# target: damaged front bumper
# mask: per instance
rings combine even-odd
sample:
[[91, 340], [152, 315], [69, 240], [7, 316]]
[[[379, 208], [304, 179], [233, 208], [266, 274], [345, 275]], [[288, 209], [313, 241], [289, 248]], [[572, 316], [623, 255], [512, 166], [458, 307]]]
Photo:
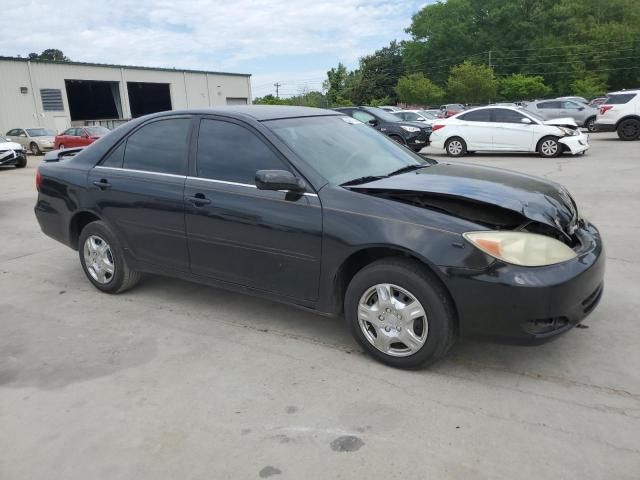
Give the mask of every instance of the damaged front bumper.
[[22, 161], [26, 161], [27, 157], [26, 151], [22, 150], [11, 150], [0, 150], [0, 166], [4, 166], [15, 165]]
[[575, 259], [559, 264], [541, 267], [523, 267], [495, 261], [491, 267], [479, 273], [455, 271], [441, 266], [441, 271], [445, 277], [458, 311], [461, 336], [478, 337], [506, 343], [529, 344], [543, 343], [569, 330], [579, 323], [596, 308], [602, 296], [605, 267], [605, 255], [600, 235], [595, 226], [585, 223], [575, 232], [580, 244], [574, 249], [578, 255]]
[[590, 148], [589, 139], [588, 135], [581, 132], [577, 135], [563, 137], [558, 140], [560, 144], [564, 145], [564, 150], [566, 153], [570, 153], [574, 155], [585, 152]]

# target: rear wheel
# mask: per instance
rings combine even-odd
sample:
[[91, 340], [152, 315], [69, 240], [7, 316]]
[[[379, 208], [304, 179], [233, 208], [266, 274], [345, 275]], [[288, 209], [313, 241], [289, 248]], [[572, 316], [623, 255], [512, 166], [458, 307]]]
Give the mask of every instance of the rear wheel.
[[89, 281], [100, 290], [107, 293], [120, 293], [134, 286], [140, 280], [140, 274], [130, 268], [124, 256], [122, 247], [116, 237], [102, 221], [95, 221], [87, 225], [80, 234], [78, 248], [81, 265]]
[[445, 146], [445, 150], [448, 155], [454, 157], [459, 157], [464, 156], [467, 152], [467, 147], [466, 143], [462, 138], [458, 137], [452, 137], [446, 141]]
[[640, 138], [640, 120], [631, 118], [624, 120], [618, 125], [617, 129], [617, 133], [620, 139], [624, 141], [636, 140]]
[[433, 363], [445, 355], [455, 340], [455, 315], [448, 296], [437, 280], [418, 262], [404, 258], [390, 258], [372, 263], [356, 274], [349, 285], [345, 297], [345, 316], [352, 334], [367, 352], [382, 363], [401, 368], [416, 368]]
[[548, 136], [541, 139], [538, 145], [538, 152], [542, 157], [549, 158], [557, 157], [561, 152], [561, 146], [558, 141], [557, 137]]
[[30, 151], [32, 155], [40, 155], [41, 153], [41, 151], [37, 144], [35, 142], [31, 142], [30, 147]]
[[585, 126], [589, 132], [593, 133], [597, 131], [597, 128], [595, 124], [596, 119], [595, 117], [591, 117], [585, 122]]

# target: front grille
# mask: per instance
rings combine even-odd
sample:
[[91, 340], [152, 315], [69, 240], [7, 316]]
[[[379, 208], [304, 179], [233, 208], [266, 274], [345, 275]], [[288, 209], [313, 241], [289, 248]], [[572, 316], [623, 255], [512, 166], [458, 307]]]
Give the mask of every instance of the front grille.
[[543, 335], [553, 333], [567, 328], [569, 324], [569, 318], [562, 316], [560, 317], [556, 317], [533, 319], [526, 322], [525, 326], [526, 332], [537, 335]]

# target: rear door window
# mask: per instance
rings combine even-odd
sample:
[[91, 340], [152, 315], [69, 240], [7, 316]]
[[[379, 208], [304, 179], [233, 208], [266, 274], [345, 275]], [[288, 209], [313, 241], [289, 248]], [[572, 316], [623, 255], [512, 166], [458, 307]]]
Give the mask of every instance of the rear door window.
[[537, 104], [538, 109], [560, 109], [561, 107], [561, 102], [557, 101], [551, 101], [549, 102], [542, 102]]
[[124, 154], [124, 168], [129, 169], [180, 175], [186, 175], [189, 136], [191, 118], [174, 118], [156, 121], [145, 125], [128, 137]]
[[617, 94], [611, 95], [605, 100], [603, 104], [609, 104], [613, 105], [618, 104], [626, 104], [631, 100], [637, 95], [634, 93], [627, 93], [623, 94]]
[[493, 109], [493, 121], [499, 123], [516, 123], [520, 124], [522, 120], [525, 116], [518, 112], [512, 110], [506, 109]]
[[484, 109], [482, 110], [478, 110], [469, 112], [461, 115], [456, 118], [466, 121], [477, 122], [491, 122], [491, 109]]

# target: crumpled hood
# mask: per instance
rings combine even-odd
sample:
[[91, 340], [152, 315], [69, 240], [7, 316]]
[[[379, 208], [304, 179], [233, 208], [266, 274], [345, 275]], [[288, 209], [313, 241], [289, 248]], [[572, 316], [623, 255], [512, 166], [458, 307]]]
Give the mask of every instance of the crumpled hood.
[[0, 142], [0, 151], [9, 150], [23, 150], [23, 146], [15, 142]]
[[576, 127], [578, 126], [574, 119], [570, 117], [565, 117], [561, 118], [558, 118], [549, 120], [545, 120], [543, 123], [546, 125], [561, 126], [571, 126]]
[[530, 220], [539, 222], [560, 230], [571, 235], [578, 219], [577, 209], [568, 191], [561, 185], [542, 179], [511, 171], [475, 165], [439, 163], [413, 172], [397, 175], [350, 187], [354, 191], [362, 190], [375, 191], [419, 192], [437, 196], [464, 199], [507, 209], [520, 214]]

